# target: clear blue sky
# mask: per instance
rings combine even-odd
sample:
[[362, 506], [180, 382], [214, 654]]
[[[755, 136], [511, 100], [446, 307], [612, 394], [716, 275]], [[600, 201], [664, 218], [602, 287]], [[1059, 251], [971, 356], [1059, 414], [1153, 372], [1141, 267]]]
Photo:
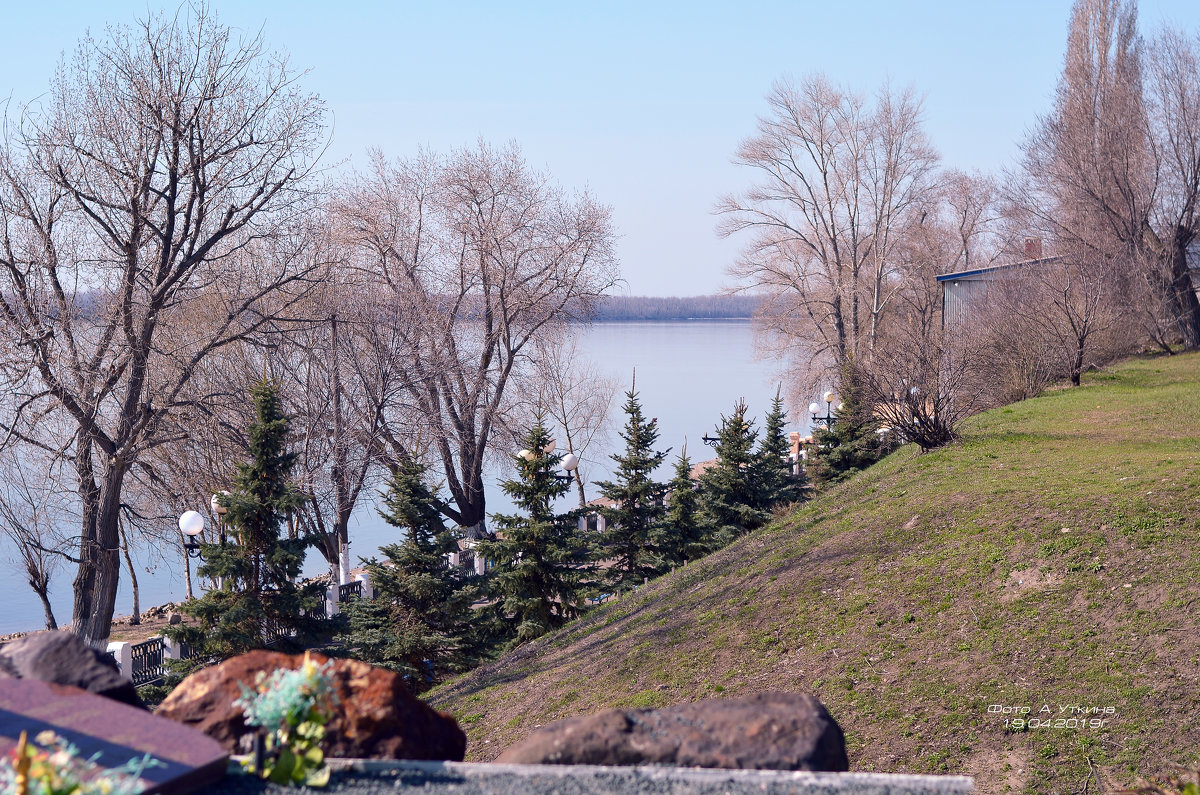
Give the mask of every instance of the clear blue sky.
[[[896, 86], [913, 85], [925, 98], [927, 128], [946, 165], [994, 172], [1013, 160], [1024, 131], [1049, 107], [1063, 57], [1070, 3], [1062, 0], [1003, 2], [811, 2], [705, 3], [607, 2], [602, 4], [314, 2], [301, 0], [212, 0], [225, 24], [251, 31], [262, 28], [269, 46], [289, 52], [293, 66], [311, 69], [306, 84], [326, 100], [335, 120], [330, 158], [363, 164], [366, 147], [378, 147], [391, 157], [412, 155], [421, 145], [441, 151], [483, 139], [519, 142], [531, 164], [545, 169], [567, 188], [586, 188], [614, 210], [626, 290], [632, 294], [667, 295], [713, 292], [727, 283], [723, 271], [736, 254], [737, 242], [716, 239], [711, 209], [718, 195], [740, 189], [749, 177], [728, 162], [739, 141], [751, 133], [773, 79], [818, 71], [861, 92], [872, 92], [886, 79]], [[87, 30], [100, 35], [107, 23], [128, 23], [161, 6], [155, 1], [98, 0], [43, 3], [6, 3], [0, 35], [0, 95], [22, 103], [45, 91], [57, 62]], [[1193, 0], [1146, 0], [1140, 9], [1143, 32], [1151, 32], [1167, 21], [1193, 32], [1200, 26], [1200, 4]]]

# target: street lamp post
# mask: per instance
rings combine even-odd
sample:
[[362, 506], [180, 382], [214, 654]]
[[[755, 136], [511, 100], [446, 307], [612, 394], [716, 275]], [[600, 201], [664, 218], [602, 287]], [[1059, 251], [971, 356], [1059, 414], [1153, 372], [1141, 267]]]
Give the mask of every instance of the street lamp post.
[[195, 538], [203, 531], [205, 523], [202, 514], [192, 509], [183, 513], [178, 520], [178, 525], [186, 540], [184, 547], [189, 558], [201, 558], [200, 546]]
[[[561, 459], [560, 464], [567, 474], [552, 473], [552, 477], [561, 482], [570, 482], [574, 477], [574, 473], [577, 469], [580, 461], [578, 456], [573, 453], [569, 453]], [[517, 454], [527, 462], [531, 462], [538, 456], [532, 450], [523, 449]], [[556, 440], [552, 439], [541, 449], [543, 454], [552, 452], [556, 446]]]
[[227, 491], [212, 494], [210, 501], [210, 506], [214, 515], [217, 517], [217, 522], [219, 534], [219, 542], [222, 546], [226, 543], [225, 526], [224, 518], [228, 511], [228, 508], [220, 503], [220, 499], [231, 494]]
[[[178, 525], [185, 538], [184, 548], [188, 558], [204, 559], [198, 539], [205, 527], [205, 521], [203, 516], [199, 511], [190, 510], [183, 512], [178, 521]], [[209, 507], [216, 518], [219, 535], [219, 542], [223, 547], [226, 543], [226, 536], [224, 518], [228, 510], [226, 506], [220, 504], [220, 498], [230, 495], [228, 491], [222, 491], [211, 495]], [[223, 578], [217, 577], [216, 582], [217, 589], [223, 587]]]
[[832, 403], [837, 397], [831, 389], [822, 396], [827, 405], [826, 416], [818, 416], [820, 408], [818, 403], [814, 402], [810, 404], [809, 409], [814, 424], [819, 423], [824, 424], [827, 429], [832, 427], [838, 418], [832, 414]]
[[559, 462], [566, 474], [562, 475], [555, 474], [554, 477], [561, 482], [570, 482], [573, 478], [579, 464], [579, 459], [577, 455], [570, 453]]

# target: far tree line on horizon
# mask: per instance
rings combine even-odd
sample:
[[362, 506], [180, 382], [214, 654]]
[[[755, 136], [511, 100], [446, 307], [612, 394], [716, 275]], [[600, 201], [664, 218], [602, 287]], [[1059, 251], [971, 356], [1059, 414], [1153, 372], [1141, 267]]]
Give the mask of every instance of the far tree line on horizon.
[[[395, 160], [376, 150], [361, 172], [327, 169], [319, 159], [331, 136], [328, 108], [257, 35], [239, 38], [202, 4], [82, 40], [42, 102], [18, 108], [0, 138], [0, 373], [8, 397], [0, 413], [0, 528], [53, 626], [48, 589], [58, 566], [74, 566], [72, 630], [97, 647], [108, 639], [123, 562], [134, 579], [131, 550], [161, 548], [188, 567], [174, 518], [238, 482], [256, 410], [245, 397], [259, 381], [277, 384], [280, 413], [291, 417], [292, 534], [313, 542], [340, 580], [349, 576], [349, 519], [365, 497], [406, 471], [441, 485], [436, 510], [455, 538], [487, 538], [484, 466], [496, 449], [516, 449], [539, 422], [578, 455], [604, 427], [614, 388], [576, 354], [568, 331], [606, 306], [641, 312], [635, 300], [610, 297], [619, 281], [612, 210], [589, 194], [570, 192], [527, 164], [517, 146], [474, 145]], [[1172, 28], [1143, 37], [1132, 2], [1076, 0], [1054, 108], [1034, 122], [1019, 164], [1001, 178], [944, 168], [924, 131], [918, 91], [882, 89], [869, 99], [817, 74], [774, 86], [757, 129], [734, 154], [752, 184], [717, 203], [721, 231], [745, 244], [730, 273], [756, 312], [763, 347], [788, 365], [784, 396], [796, 407], [832, 384], [846, 399], [848, 420], [818, 434], [830, 480], [877, 454], [881, 427], [927, 450], [954, 440], [959, 422], [977, 410], [1031, 396], [1132, 351], [1200, 349], [1200, 309], [1191, 275], [1200, 215], [1200, 39]], [[623, 524], [639, 541], [611, 539], [627, 584], [738, 535], [765, 509], [739, 492], [734, 464], [708, 476], [725, 498], [680, 490], [680, 460], [665, 505], [655, 503], [658, 485], [634, 477], [655, 455], [651, 441], [630, 452], [606, 490], [638, 509]], [[994, 281], [965, 324], [945, 325], [936, 275], [1036, 259]], [[674, 536], [679, 552], [644, 528], [683, 522], [689, 512], [710, 518], [705, 536]], [[527, 532], [551, 538], [558, 519], [546, 515]], [[511, 530], [515, 545], [532, 513], [525, 509]], [[571, 387], [582, 375], [599, 387], [586, 394]], [[535, 603], [512, 595], [509, 610]], [[530, 607], [528, 627], [545, 624]]]

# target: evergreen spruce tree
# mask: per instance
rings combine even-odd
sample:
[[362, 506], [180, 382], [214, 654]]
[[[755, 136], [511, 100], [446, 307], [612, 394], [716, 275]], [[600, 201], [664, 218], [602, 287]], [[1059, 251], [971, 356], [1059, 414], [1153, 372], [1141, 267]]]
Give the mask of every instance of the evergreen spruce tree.
[[627, 591], [667, 569], [659, 544], [665, 508], [663, 502], [666, 486], [653, 480], [653, 471], [665, 460], [667, 453], [652, 450], [659, 436], [656, 420], [646, 421], [635, 389], [626, 393], [626, 402], [623, 409], [628, 418], [620, 436], [626, 442], [624, 451], [610, 456], [616, 464], [613, 481], [600, 481], [596, 484], [604, 498], [612, 501], [613, 506], [601, 509], [609, 528], [599, 542], [601, 556], [613, 562], [605, 573], [605, 584], [610, 590]]
[[664, 557], [669, 565], [676, 566], [704, 556], [709, 551], [698, 513], [699, 492], [691, 476], [692, 464], [685, 450], [676, 459], [673, 478], [668, 485], [667, 508], [660, 545]]
[[757, 433], [753, 427], [753, 421], [746, 418], [747, 407], [744, 400], [739, 400], [730, 416], [722, 416], [716, 447], [717, 459], [700, 477], [700, 516], [712, 548], [720, 548], [742, 535], [765, 524], [770, 515], [760, 505], [760, 490], [757, 480], [758, 472], [754, 450]]
[[584, 579], [590, 572], [587, 562], [587, 550], [577, 536], [577, 512], [555, 514], [552, 503], [570, 489], [570, 482], [557, 479], [555, 473], [561, 456], [544, 451], [551, 438], [539, 418], [523, 440], [528, 458], [518, 454], [514, 458], [518, 471], [518, 479], [502, 482], [502, 487], [522, 513], [514, 515], [492, 515], [497, 539], [478, 542], [476, 552], [493, 564], [489, 574], [488, 593], [496, 601], [501, 624], [513, 628], [509, 636], [518, 643], [535, 638], [577, 616], [582, 608], [585, 592], [592, 584]]
[[374, 559], [366, 562], [375, 594], [373, 600], [351, 600], [344, 608], [349, 628], [337, 637], [354, 657], [404, 674], [419, 693], [452, 673], [467, 669], [473, 661], [476, 650], [472, 604], [479, 591], [466, 573], [448, 564], [448, 555], [458, 549], [454, 535], [443, 523], [438, 500], [425, 483], [425, 467], [414, 460], [394, 469], [384, 498], [387, 511], [379, 511], [385, 522], [406, 532], [403, 542], [380, 547], [387, 564]]
[[297, 584], [307, 546], [312, 546], [312, 540], [280, 538], [280, 530], [289, 512], [298, 509], [304, 497], [288, 480], [296, 456], [287, 450], [288, 421], [282, 412], [276, 388], [266, 380], [251, 388], [256, 417], [247, 430], [250, 461], [238, 466], [231, 493], [220, 498], [231, 543], [201, 545], [204, 562], [197, 570], [200, 577], [219, 578], [223, 585], [182, 606], [182, 611], [199, 620], [197, 625], [169, 627], [168, 635], [200, 652], [197, 659], [207, 661], [227, 658], [271, 643], [278, 649], [300, 649], [321, 627], [321, 620], [311, 615], [319, 605], [326, 586], [321, 583]]
[[756, 453], [756, 465], [758, 469], [756, 484], [759, 489], [759, 507], [770, 513], [776, 506], [793, 504], [805, 499], [806, 477], [802, 474], [793, 474], [793, 463], [790, 458], [790, 446], [786, 433], [786, 413], [778, 389], [764, 423], [764, 432]]
[[873, 407], [864, 401], [856, 367], [851, 363], [842, 368], [839, 387], [841, 404], [837, 409], [834, 423], [828, 428], [814, 428], [813, 435], [817, 448], [810, 468], [815, 479], [821, 482], [838, 482], [875, 463], [891, 451], [890, 443], [878, 433], [882, 422], [873, 414]]

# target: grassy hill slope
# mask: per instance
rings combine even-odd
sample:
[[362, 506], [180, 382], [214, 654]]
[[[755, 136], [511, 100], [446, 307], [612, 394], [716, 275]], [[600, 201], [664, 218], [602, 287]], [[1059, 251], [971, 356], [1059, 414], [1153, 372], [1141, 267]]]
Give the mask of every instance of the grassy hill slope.
[[[680, 570], [433, 693], [432, 703], [455, 713], [469, 734], [468, 758], [486, 761], [542, 723], [611, 707], [648, 707], [770, 690], [813, 691], [846, 730], [852, 770], [975, 775], [980, 791], [1081, 792], [1104, 774], [1124, 783], [1171, 762], [1200, 765], [1200, 355], [1131, 361], [1086, 379], [1085, 384], [981, 415], [967, 425], [962, 443], [924, 456], [909, 448], [718, 554]], [[1035, 717], [1065, 717], [1059, 707], [1113, 708], [1102, 729], [1037, 728], [1014, 732], [989, 705], [1028, 706]]]

